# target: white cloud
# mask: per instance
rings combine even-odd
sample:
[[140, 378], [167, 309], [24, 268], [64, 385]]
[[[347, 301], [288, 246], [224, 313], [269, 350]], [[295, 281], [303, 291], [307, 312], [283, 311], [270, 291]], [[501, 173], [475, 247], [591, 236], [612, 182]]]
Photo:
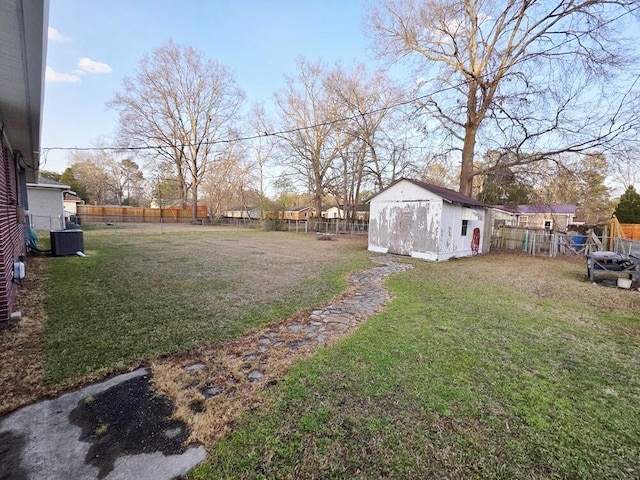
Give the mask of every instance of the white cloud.
[[45, 75], [46, 81], [53, 82], [79, 83], [81, 81], [80, 77], [72, 74], [56, 72], [53, 68], [47, 66]]
[[72, 42], [70, 38], [66, 36], [61, 34], [59, 31], [54, 28], [50, 27], [48, 27], [48, 40], [51, 41], [56, 42], [67, 43]]
[[94, 61], [86, 57], [82, 58], [78, 61], [78, 67], [83, 71], [87, 73], [97, 74], [108, 73], [112, 71], [111, 67], [105, 63]]

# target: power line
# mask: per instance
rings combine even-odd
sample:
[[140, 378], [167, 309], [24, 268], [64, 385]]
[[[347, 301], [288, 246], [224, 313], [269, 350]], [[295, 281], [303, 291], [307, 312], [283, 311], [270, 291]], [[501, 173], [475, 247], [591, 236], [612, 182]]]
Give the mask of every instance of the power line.
[[255, 140], [261, 138], [276, 137], [325, 126], [330, 126], [339, 123], [355, 119], [380, 113], [403, 106], [409, 105], [447, 91], [463, 86], [464, 82], [456, 86], [448, 86], [430, 93], [365, 112], [336, 118], [315, 124], [271, 132], [264, 132], [246, 136], [240, 136], [212, 141], [204, 141], [197, 144], [186, 143], [184, 144], [168, 144], [155, 146], [151, 145], [134, 147], [130, 146], [96, 147], [43, 147], [40, 152], [45, 154], [51, 151], [137, 151], [160, 150], [168, 148], [181, 148], [200, 145], [210, 145], [225, 144], [244, 141]]
[[[336, 118], [310, 125], [272, 132], [263, 132], [252, 135], [240, 136], [212, 141], [205, 141], [194, 144], [190, 143], [178, 144], [135, 146], [91, 147], [62, 147], [58, 146], [41, 148], [40, 153], [44, 155], [51, 151], [147, 151], [154, 150], [161, 151], [167, 148], [182, 148], [194, 146], [225, 144], [254, 140], [262, 138], [277, 137], [325, 126], [329, 126], [343, 122], [388, 111], [396, 108], [413, 104], [448, 91], [456, 90], [468, 84], [468, 81], [462, 81], [456, 85], [452, 85], [435, 90], [430, 93], [365, 112]], [[537, 54], [545, 55], [589, 34], [589, 30], [573, 36]], [[605, 22], [601, 26], [608, 25], [640, 9], [639, 5]], [[514, 62], [510, 68], [520, 63], [526, 62], [529, 58], [524, 56]], [[481, 76], [490, 77], [500, 72], [497, 70]], [[639, 74], [633, 84], [635, 84], [640, 76]]]

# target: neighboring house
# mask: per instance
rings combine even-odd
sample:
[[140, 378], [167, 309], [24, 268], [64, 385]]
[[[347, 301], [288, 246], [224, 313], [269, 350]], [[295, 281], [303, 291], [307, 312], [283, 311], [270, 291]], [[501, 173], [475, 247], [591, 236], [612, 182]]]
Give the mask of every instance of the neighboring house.
[[284, 208], [281, 214], [281, 218], [285, 220], [300, 221], [306, 221], [314, 217], [314, 208], [307, 206], [299, 207]]
[[172, 208], [174, 207], [181, 208], [182, 203], [180, 200], [172, 199], [159, 199], [154, 197], [150, 202], [149, 207], [153, 209], [168, 208]]
[[[345, 212], [344, 205], [339, 206], [323, 207], [322, 214], [322, 218], [331, 219], [344, 219], [348, 216], [351, 217], [352, 210], [349, 207], [348, 212]], [[369, 217], [369, 204], [356, 204], [355, 219], [353, 220], [362, 221], [368, 221]]]
[[65, 228], [65, 216], [64, 195], [65, 191], [69, 191], [69, 186], [56, 181], [40, 177], [36, 183], [27, 183], [27, 192], [29, 209], [28, 214], [31, 227], [35, 230], [59, 230]]
[[576, 206], [572, 204], [534, 204], [532, 205], [497, 205], [493, 207], [499, 209], [512, 213], [515, 217], [517, 226], [535, 229], [544, 229], [565, 232], [568, 225], [573, 224], [576, 212]]
[[410, 179], [404, 178], [396, 181], [369, 199], [370, 215], [368, 245], [370, 251], [403, 255], [424, 259], [438, 261], [456, 257], [463, 257], [487, 251], [490, 239], [487, 232], [488, 206], [472, 198], [449, 189]]
[[366, 222], [369, 220], [370, 207], [371, 206], [367, 203], [363, 204], [359, 204], [356, 206], [356, 210], [355, 214], [356, 220]]
[[227, 218], [242, 219], [260, 219], [260, 209], [256, 207], [250, 207], [246, 208], [242, 207], [234, 207], [224, 212], [223, 216]]
[[13, 311], [13, 306], [18, 287], [14, 277], [15, 262], [24, 262], [26, 251], [25, 235], [26, 227], [24, 212], [28, 206], [26, 182], [35, 182], [38, 176], [41, 126], [48, 20], [48, 1], [1, 0], [0, 5], [0, 225], [0, 322], [6, 322]]
[[72, 191], [67, 191], [63, 193], [63, 200], [65, 215], [65, 217], [77, 216], [77, 209], [78, 205], [84, 205], [85, 201]]
[[517, 217], [515, 213], [508, 210], [503, 207], [499, 206], [492, 206], [490, 210], [490, 215], [492, 232], [495, 232], [496, 229], [503, 225], [510, 226], [517, 226]]
[[340, 207], [336, 206], [327, 206], [322, 208], [321, 214], [322, 218], [331, 219], [345, 219], [345, 214], [344, 210]]

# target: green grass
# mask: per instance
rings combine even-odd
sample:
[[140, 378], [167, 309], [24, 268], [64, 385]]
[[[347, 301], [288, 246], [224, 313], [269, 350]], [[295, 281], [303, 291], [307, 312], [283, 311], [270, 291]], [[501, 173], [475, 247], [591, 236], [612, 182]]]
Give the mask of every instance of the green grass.
[[49, 259], [45, 304], [48, 316], [43, 343], [45, 375], [48, 382], [55, 383], [90, 375], [102, 369], [113, 370], [162, 354], [187, 350], [206, 342], [221, 342], [239, 335], [254, 326], [294, 314], [298, 311], [323, 303], [346, 288], [345, 274], [368, 264], [365, 244], [344, 239], [334, 242], [319, 242], [311, 235], [206, 229], [188, 232], [158, 233], [140, 233], [125, 228], [117, 230], [93, 229], [84, 233], [86, 257], [61, 257]]
[[209, 460], [192, 471], [192, 478], [373, 478], [630, 479], [640, 478], [640, 298], [638, 293], [590, 285], [584, 278], [584, 264], [507, 255], [482, 257], [436, 264], [417, 262], [415, 270], [392, 278], [388, 283], [396, 296], [388, 308], [335, 346], [323, 349], [311, 359], [297, 364], [286, 380], [270, 391], [263, 407], [244, 416], [234, 432], [212, 447]]

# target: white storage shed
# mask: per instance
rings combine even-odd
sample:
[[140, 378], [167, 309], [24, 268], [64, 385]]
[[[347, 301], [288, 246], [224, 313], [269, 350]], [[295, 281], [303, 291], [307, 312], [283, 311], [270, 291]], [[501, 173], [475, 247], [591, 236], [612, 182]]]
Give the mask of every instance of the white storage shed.
[[415, 180], [403, 178], [397, 181], [370, 198], [370, 218], [368, 242], [368, 249], [374, 252], [399, 254], [434, 261], [446, 260], [455, 257], [464, 257], [488, 251], [490, 240], [486, 222], [489, 218], [487, 205], [453, 190]]

